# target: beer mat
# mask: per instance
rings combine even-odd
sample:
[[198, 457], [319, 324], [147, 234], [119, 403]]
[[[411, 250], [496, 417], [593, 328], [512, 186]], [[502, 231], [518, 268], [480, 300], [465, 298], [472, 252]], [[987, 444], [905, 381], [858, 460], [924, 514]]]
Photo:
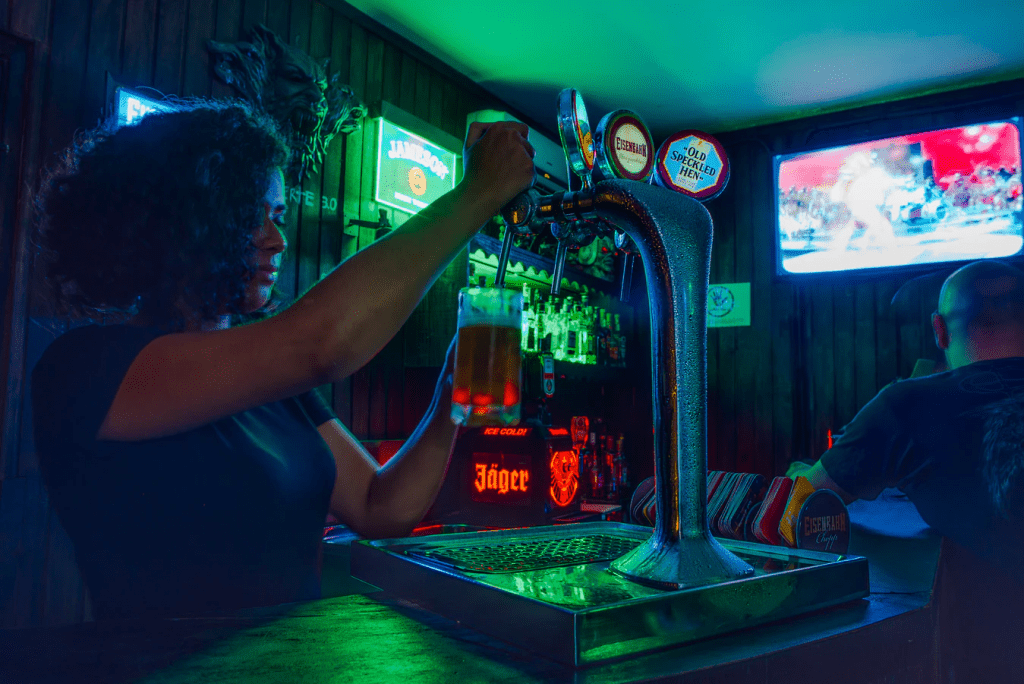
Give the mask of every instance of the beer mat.
[[708, 474], [707, 495], [706, 503], [710, 503], [713, 497], [715, 492], [720, 485], [724, 478], [726, 473], [722, 471], [713, 471]]
[[714, 498], [707, 510], [708, 526], [713, 534], [719, 534], [717, 527], [717, 523], [736, 488], [744, 478], [745, 474], [741, 473], [728, 473], [725, 479], [718, 489]]
[[795, 480], [779, 528], [779, 533], [789, 547], [796, 548], [796, 533], [797, 517], [804, 502], [815, 490], [808, 480], [799, 475]]
[[736, 508], [745, 494], [749, 483], [753, 475], [745, 473], [741, 473], [738, 481], [715, 519], [712, 528], [712, 533], [722, 537], [731, 538], [731, 532], [728, 526], [728, 522]]
[[753, 474], [746, 479], [733, 497], [733, 503], [722, 520], [721, 526], [728, 537], [739, 540], [743, 539], [745, 535], [745, 527], [748, 521], [748, 516], [752, 508], [762, 502], [766, 491], [766, 481], [763, 475]]
[[773, 545], [782, 545], [783, 541], [779, 533], [779, 527], [793, 484], [792, 479], [784, 476], [774, 478], [765, 497], [758, 515], [753, 524], [753, 532], [756, 538], [763, 543]]
[[759, 539], [754, 535], [754, 522], [757, 518], [763, 505], [763, 501], [756, 504], [749, 509], [743, 527], [743, 540], [749, 542], [758, 543]]
[[715, 495], [707, 505], [707, 518], [709, 527], [714, 534], [714, 523], [732, 492], [741, 476], [740, 473], [731, 473], [726, 473], [721, 483], [716, 490]]
[[600, 534], [579, 537], [505, 543], [467, 547], [415, 549], [406, 551], [407, 554], [442, 563], [462, 572], [506, 573], [537, 570], [555, 567], [583, 564], [614, 560], [640, 545], [643, 541]]

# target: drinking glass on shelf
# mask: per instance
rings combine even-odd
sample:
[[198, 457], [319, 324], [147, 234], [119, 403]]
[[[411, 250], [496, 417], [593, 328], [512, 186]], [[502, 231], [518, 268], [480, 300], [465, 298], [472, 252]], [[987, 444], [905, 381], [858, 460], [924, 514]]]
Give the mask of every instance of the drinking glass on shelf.
[[478, 287], [460, 289], [458, 311], [458, 329], [451, 415], [453, 422], [470, 427], [517, 425], [520, 419], [522, 294], [510, 289]]

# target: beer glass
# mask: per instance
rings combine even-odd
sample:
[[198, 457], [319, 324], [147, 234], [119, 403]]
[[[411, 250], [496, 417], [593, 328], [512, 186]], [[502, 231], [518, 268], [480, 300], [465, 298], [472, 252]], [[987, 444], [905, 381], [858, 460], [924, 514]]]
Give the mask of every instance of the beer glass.
[[458, 309], [458, 331], [451, 415], [453, 422], [470, 427], [517, 425], [520, 419], [522, 293], [509, 289], [477, 287], [460, 289]]

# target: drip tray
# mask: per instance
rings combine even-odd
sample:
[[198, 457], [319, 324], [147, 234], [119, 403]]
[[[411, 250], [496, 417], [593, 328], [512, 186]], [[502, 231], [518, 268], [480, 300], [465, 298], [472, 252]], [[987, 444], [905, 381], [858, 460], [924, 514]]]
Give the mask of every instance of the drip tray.
[[450, 534], [387, 540], [363, 540], [351, 545], [351, 575], [471, 628], [577, 667], [715, 636], [863, 598], [869, 594], [868, 566], [866, 558], [799, 550], [720, 539], [721, 544], [754, 567], [754, 576], [685, 590], [664, 590], [634, 583], [609, 571], [610, 562], [648, 539], [652, 529], [610, 521], [579, 524]]

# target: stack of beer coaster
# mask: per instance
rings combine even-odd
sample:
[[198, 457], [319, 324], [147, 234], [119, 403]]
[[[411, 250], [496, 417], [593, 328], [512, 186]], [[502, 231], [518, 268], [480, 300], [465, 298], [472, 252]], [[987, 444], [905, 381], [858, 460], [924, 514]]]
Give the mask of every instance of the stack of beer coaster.
[[[707, 480], [707, 525], [714, 536], [777, 546], [845, 553], [849, 543], [849, 515], [840, 497], [829, 490], [815, 490], [806, 478], [775, 477], [770, 483], [761, 474], [710, 471]], [[629, 506], [633, 522], [654, 526], [656, 520], [655, 481], [652, 476], [639, 485]]]

